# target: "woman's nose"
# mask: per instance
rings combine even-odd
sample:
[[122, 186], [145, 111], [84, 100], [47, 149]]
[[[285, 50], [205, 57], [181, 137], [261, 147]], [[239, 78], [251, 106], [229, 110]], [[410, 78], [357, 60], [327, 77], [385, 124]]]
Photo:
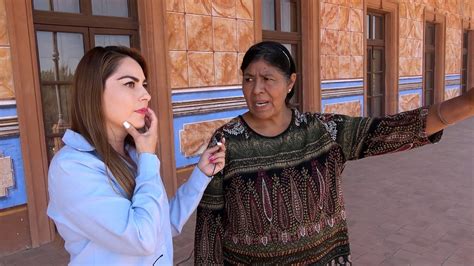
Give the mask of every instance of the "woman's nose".
[[262, 79], [257, 78], [255, 81], [255, 85], [253, 89], [253, 93], [257, 94], [261, 93], [264, 89], [264, 85], [265, 85]]
[[148, 91], [144, 88], [143, 87], [144, 93], [142, 97], [142, 100], [149, 101], [151, 100], [151, 96]]

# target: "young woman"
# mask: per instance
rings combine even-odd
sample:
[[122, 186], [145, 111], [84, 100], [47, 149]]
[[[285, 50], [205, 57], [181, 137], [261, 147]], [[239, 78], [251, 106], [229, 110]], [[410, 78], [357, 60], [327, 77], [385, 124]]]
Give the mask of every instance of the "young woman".
[[160, 162], [155, 154], [157, 142], [157, 116], [148, 106], [151, 97], [147, 90], [147, 70], [145, 62], [140, 54], [128, 47], [95, 47], [81, 59], [75, 74], [71, 111], [72, 126], [63, 137], [65, 145], [54, 157], [49, 168], [49, 197], [48, 215], [54, 220], [58, 231], [65, 241], [65, 248], [70, 254], [70, 265], [144, 265], [173, 264], [172, 236], [178, 234], [196, 207], [213, 174], [221, 170], [224, 165], [225, 148], [222, 143], [205, 151], [187, 182], [179, 188], [174, 198], [169, 201], [159, 173]]

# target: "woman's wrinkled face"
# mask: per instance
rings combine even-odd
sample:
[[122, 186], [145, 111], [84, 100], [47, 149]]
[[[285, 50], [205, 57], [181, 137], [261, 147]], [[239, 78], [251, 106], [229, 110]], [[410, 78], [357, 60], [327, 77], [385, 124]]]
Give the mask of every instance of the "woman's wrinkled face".
[[264, 60], [260, 59], [248, 65], [248, 66], [243, 73], [243, 93], [250, 113], [257, 119], [271, 119], [279, 116], [287, 108], [285, 101], [287, 94], [293, 87], [296, 78], [296, 74], [292, 74], [291, 78], [289, 79], [277, 68], [269, 64]]
[[126, 56], [120, 63], [115, 72], [106, 80], [103, 95], [103, 108], [107, 130], [116, 133], [125, 131], [122, 124], [127, 121], [136, 128], [142, 128], [145, 124], [145, 116], [149, 102], [151, 97], [146, 88], [147, 82], [143, 70], [136, 60]]

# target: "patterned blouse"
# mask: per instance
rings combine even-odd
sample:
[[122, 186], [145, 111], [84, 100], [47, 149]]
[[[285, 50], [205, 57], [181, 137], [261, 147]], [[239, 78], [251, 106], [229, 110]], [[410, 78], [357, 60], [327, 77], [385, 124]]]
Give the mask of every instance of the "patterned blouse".
[[265, 137], [252, 130], [240, 115], [216, 131], [215, 135], [221, 134], [225, 135], [227, 151], [225, 168], [215, 176], [209, 185], [198, 208], [195, 235], [195, 264], [280, 264], [351, 265], [347, 224], [341, 185], [341, 175], [346, 161], [377, 155], [407, 150], [439, 141], [443, 131], [427, 137], [425, 130], [428, 107], [381, 118], [358, 118], [335, 114], [301, 113], [294, 109], [291, 123], [284, 132], [274, 137]]

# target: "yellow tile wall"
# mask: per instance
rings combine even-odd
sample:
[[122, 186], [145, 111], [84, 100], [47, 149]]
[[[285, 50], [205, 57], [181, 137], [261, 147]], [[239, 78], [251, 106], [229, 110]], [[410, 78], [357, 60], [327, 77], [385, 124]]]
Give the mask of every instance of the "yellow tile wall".
[[169, 0], [167, 4], [167, 27], [168, 43], [171, 67], [170, 75], [172, 88], [181, 88], [230, 85], [241, 84], [239, 67], [244, 53], [254, 42], [254, 35], [253, 0]]

